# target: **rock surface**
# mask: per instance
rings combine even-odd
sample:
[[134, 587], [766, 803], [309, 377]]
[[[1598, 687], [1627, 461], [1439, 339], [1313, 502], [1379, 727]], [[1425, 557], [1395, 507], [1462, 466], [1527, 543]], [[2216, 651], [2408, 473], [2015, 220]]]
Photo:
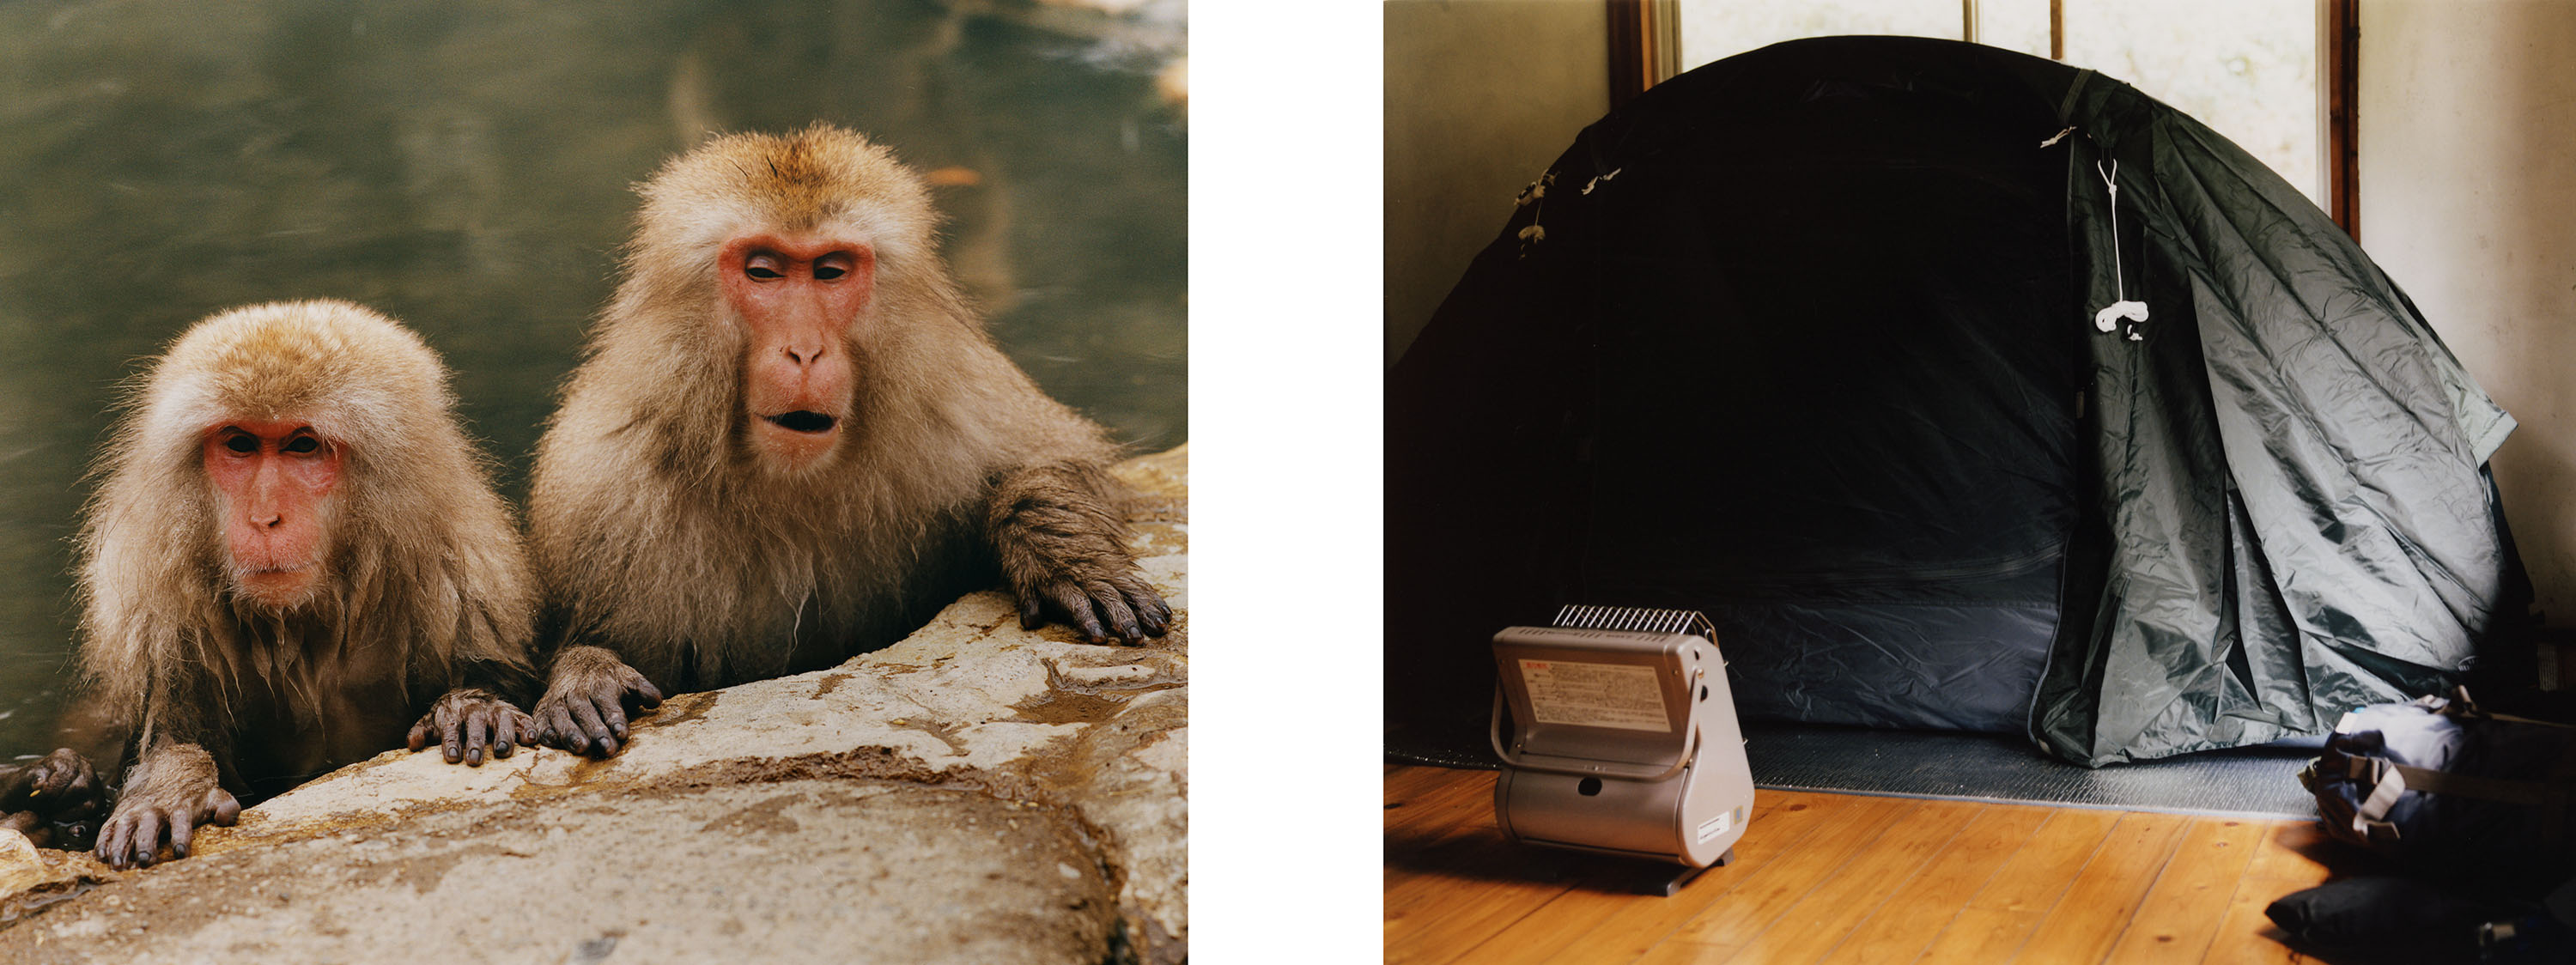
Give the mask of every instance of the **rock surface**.
[[828, 670], [676, 697], [637, 724], [627, 750], [604, 762], [541, 748], [471, 769], [396, 750], [348, 767], [246, 811], [234, 829], [203, 829], [195, 857], [121, 875], [81, 856], [0, 845], [1, 921], [31, 916], [0, 933], [0, 957], [10, 961], [459, 960], [607, 962], [700, 960], [1069, 963], [1187, 959], [1187, 447], [1122, 463], [1117, 474], [1140, 492], [1135, 550], [1178, 617], [1169, 635], [1142, 647], [1090, 646], [1058, 626], [1023, 632], [1005, 593], [970, 593], [906, 640]]

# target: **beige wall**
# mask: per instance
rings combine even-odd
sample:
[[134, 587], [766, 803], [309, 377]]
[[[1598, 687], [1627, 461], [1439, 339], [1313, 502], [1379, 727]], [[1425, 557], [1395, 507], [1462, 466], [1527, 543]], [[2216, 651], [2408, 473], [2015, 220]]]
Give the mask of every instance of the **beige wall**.
[[1384, 200], [1386, 364], [1393, 365], [1476, 254], [1499, 233], [1521, 188], [1537, 178], [1583, 127], [1607, 113], [1607, 6], [1599, 0], [1393, 0], [1384, 5]]
[[2576, 341], [2576, 67], [2576, 4], [2547, 0], [2362, 0], [2358, 101], [2361, 240], [2366, 250], [2405, 288], [2473, 375], [2521, 424], [2492, 460], [2510, 521], [2551, 625], [2576, 625]]

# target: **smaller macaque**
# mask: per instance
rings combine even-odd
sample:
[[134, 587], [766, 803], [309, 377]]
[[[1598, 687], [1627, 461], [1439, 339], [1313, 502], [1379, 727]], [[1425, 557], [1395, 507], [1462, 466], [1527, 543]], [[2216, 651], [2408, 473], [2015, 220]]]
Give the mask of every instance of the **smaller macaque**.
[[69, 748], [61, 748], [31, 763], [0, 766], [0, 828], [19, 831], [39, 847], [84, 848], [89, 845], [106, 804], [104, 784], [97, 779], [89, 759]]
[[103, 481], [87, 507], [79, 540], [84, 614], [80, 673], [89, 716], [129, 742], [135, 761], [97, 841], [97, 855], [117, 868], [152, 864], [164, 850], [186, 857], [197, 824], [231, 824], [243, 806], [323, 772], [396, 746], [440, 746], [446, 761], [476, 765], [534, 740], [535, 722], [506, 696], [530, 687], [535, 595], [523, 547], [477, 451], [458, 427], [443, 365], [418, 337], [385, 317], [347, 302], [258, 304], [198, 322], [145, 372], [96, 468]]

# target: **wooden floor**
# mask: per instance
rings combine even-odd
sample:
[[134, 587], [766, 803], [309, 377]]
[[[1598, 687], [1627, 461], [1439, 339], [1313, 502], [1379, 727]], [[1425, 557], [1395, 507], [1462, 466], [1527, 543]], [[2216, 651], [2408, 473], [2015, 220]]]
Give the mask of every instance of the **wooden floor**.
[[2359, 869], [2356, 854], [2324, 838], [2312, 823], [1762, 790], [1733, 864], [1710, 870], [1670, 899], [1632, 893], [1634, 866], [1613, 877], [1597, 862], [1577, 856], [1553, 882], [1542, 868], [1558, 852], [1513, 846], [1495, 828], [1492, 811], [1493, 772], [1390, 765], [1385, 772], [1385, 960], [1390, 963], [1959, 962], [2300, 962], [2262, 912], [2273, 899]]

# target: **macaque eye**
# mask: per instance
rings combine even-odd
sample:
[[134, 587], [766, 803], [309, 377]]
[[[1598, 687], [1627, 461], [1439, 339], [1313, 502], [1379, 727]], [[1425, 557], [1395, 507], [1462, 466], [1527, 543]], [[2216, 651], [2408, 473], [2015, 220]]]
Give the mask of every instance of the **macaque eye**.
[[850, 274], [854, 268], [854, 258], [846, 253], [835, 252], [816, 259], [813, 265], [813, 275], [817, 280], [828, 281], [837, 280]]
[[753, 256], [746, 260], [744, 271], [746, 276], [758, 281], [772, 281], [785, 277], [783, 259], [775, 255], [766, 253]]
[[299, 435], [286, 442], [282, 448], [285, 452], [295, 454], [309, 454], [317, 451], [321, 448], [318, 439], [309, 435]]
[[259, 448], [258, 441], [250, 434], [237, 432], [227, 436], [222, 443], [225, 448], [234, 453], [246, 455], [256, 453]]

